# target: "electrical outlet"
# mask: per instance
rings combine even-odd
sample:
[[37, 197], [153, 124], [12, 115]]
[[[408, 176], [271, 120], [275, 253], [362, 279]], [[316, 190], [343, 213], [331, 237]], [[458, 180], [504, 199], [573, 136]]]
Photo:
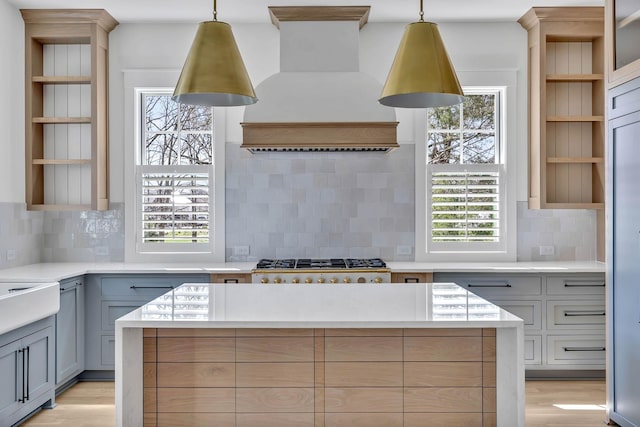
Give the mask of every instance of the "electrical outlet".
[[396, 250], [396, 254], [399, 255], [409, 256], [412, 254], [412, 250], [411, 246], [397, 246]]
[[555, 253], [555, 247], [552, 245], [548, 245], [550, 246], [540, 246], [539, 248], [540, 256], [545, 256], [554, 255]]
[[250, 252], [250, 247], [248, 246], [237, 246], [233, 248], [233, 251], [234, 255], [241, 256], [248, 256]]
[[15, 260], [17, 256], [17, 254], [16, 250], [12, 249], [8, 249], [10, 250], [7, 250], [6, 255], [7, 260], [10, 261]]

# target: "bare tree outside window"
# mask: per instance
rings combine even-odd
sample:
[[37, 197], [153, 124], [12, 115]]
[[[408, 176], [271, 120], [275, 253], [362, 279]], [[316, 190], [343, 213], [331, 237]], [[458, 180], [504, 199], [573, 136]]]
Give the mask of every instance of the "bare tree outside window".
[[140, 147], [141, 179], [141, 205], [142, 239], [143, 243], [208, 243], [210, 238], [210, 183], [211, 177], [210, 170], [213, 163], [213, 112], [211, 107], [184, 105], [173, 102], [168, 94], [143, 94], [144, 119], [143, 142]]
[[497, 124], [499, 100], [497, 93], [466, 94], [464, 103], [455, 106], [427, 109], [427, 167], [430, 172], [431, 242], [498, 242], [500, 237], [500, 181], [499, 167], [490, 167], [500, 163]]

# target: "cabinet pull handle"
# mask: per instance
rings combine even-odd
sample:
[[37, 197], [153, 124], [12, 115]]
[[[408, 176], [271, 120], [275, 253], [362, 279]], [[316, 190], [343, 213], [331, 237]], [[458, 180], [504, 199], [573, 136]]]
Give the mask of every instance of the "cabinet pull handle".
[[493, 284], [481, 285], [475, 284], [477, 285], [471, 284], [467, 284], [467, 287], [472, 288], [472, 287], [481, 288], [508, 288], [513, 287], [508, 283], [504, 283], [506, 284]]
[[225, 278], [223, 281], [223, 283], [239, 283], [239, 279], [235, 278]]
[[606, 285], [605, 283], [599, 284], [574, 284], [565, 282], [564, 285], [564, 287], [605, 287]]
[[404, 279], [404, 283], [419, 283], [419, 279], [418, 278], [410, 277], [405, 277]]
[[600, 351], [606, 351], [606, 347], [563, 347], [564, 351], [567, 352], [581, 352]]
[[571, 317], [592, 316], [604, 316], [607, 314], [604, 312], [598, 312], [590, 311], [592, 312], [584, 311], [577, 311], [575, 312], [565, 312], [564, 315], [566, 317]]
[[22, 376], [22, 397], [18, 399], [18, 402], [24, 403], [25, 401], [25, 380], [24, 382], [25, 376], [25, 354], [24, 349], [19, 349], [18, 351], [19, 355], [21, 352], [22, 358], [22, 367], [23, 371]]
[[28, 345], [26, 348], [26, 360], [27, 358], [26, 367], [26, 398], [25, 396], [26, 401], [28, 401], [30, 396], [29, 384], [30, 370], [30, 348]]
[[172, 286], [140, 286], [133, 285], [129, 287], [131, 288], [130, 289], [173, 289], [175, 288]]

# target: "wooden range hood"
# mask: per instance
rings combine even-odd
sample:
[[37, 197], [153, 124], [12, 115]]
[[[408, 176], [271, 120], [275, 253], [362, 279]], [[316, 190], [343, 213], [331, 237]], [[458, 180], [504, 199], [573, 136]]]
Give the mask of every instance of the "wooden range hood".
[[367, 74], [359, 72], [359, 31], [367, 22], [370, 6], [335, 7], [331, 6], [302, 6], [298, 7], [269, 7], [272, 23], [281, 30], [280, 49], [280, 72], [268, 78], [255, 88], [260, 102], [245, 109], [242, 147], [252, 152], [293, 151], [367, 151], [388, 152], [397, 147], [397, 123], [394, 109], [380, 105], [377, 100], [383, 85]]

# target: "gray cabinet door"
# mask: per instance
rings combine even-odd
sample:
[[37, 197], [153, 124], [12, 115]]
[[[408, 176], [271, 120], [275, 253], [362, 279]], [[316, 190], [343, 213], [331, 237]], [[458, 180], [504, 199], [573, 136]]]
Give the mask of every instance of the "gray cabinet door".
[[22, 343], [23, 347], [26, 352], [25, 372], [26, 392], [29, 401], [36, 400], [42, 395], [50, 392], [55, 383], [53, 365], [54, 367], [54, 336], [52, 326], [30, 335], [24, 338]]
[[25, 326], [0, 336], [0, 340], [3, 344], [0, 348], [0, 427], [9, 427], [38, 408], [44, 405], [50, 406], [54, 399], [54, 345], [53, 318], [51, 317]]
[[84, 292], [83, 279], [79, 277], [62, 281], [60, 285], [60, 309], [56, 317], [56, 387], [63, 384], [84, 370]]
[[610, 377], [612, 385], [609, 396], [612, 420], [624, 426], [640, 426], [640, 370], [640, 259], [640, 164], [640, 111], [610, 121], [609, 133], [611, 170], [609, 175], [613, 198], [613, 203], [610, 209], [611, 224], [609, 229], [613, 234], [613, 241], [610, 247], [610, 300], [613, 306], [609, 323], [610, 333]]
[[[184, 283], [207, 283], [210, 279], [209, 274], [106, 274], [102, 275], [85, 275], [86, 328], [85, 335], [85, 370], [90, 371], [113, 371], [115, 367], [115, 320], [176, 287]], [[93, 378], [109, 378], [109, 373], [97, 372]]]
[[22, 373], [20, 368], [22, 364], [22, 352], [18, 353], [22, 348], [18, 340], [0, 347], [0, 426], [5, 427], [4, 420], [8, 420], [10, 414], [14, 413], [21, 405], [19, 401], [22, 397]]

